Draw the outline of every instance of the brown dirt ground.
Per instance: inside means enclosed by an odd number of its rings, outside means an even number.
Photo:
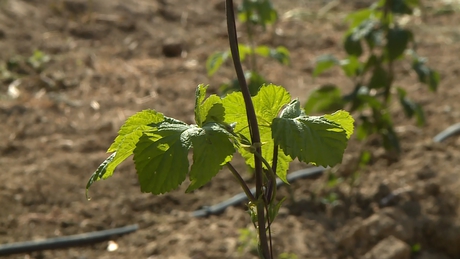
[[[13,57],[20,61],[14,72],[21,77],[17,87],[20,95],[14,99],[8,93],[8,85],[14,80],[3,71],[0,92],[0,244],[76,234],[138,223],[140,228],[137,232],[114,239],[120,248],[108,253],[106,242],[81,247],[8,256],[6,258],[256,258],[249,248],[239,250],[243,243],[239,241],[239,229],[251,226],[243,205],[229,208],[222,215],[205,218],[191,218],[189,212],[224,200],[241,191],[230,173],[224,170],[207,185],[192,194],[184,194],[185,186],[167,195],[155,196],[140,193],[132,161],[123,162],[112,179],[96,183],[90,192],[91,202],[85,199],[85,184],[91,174],[107,156],[105,152],[125,119],[137,111],[150,107],[191,124],[195,86],[200,83],[210,84],[211,92],[216,92],[219,84],[234,77],[228,64],[212,78],[208,78],[204,66],[207,57],[214,51],[227,49],[227,42],[222,1],[214,0],[123,0],[1,0],[0,5],[0,62],[4,64]],[[453,137],[441,144],[434,144],[431,137],[460,120],[459,54],[460,50],[460,15],[456,13],[438,15],[436,9],[446,5],[439,1],[427,1],[423,16],[407,21],[419,42],[419,53],[429,58],[429,64],[441,72],[442,83],[437,93],[433,94],[417,82],[414,74],[408,74],[409,66],[400,66],[398,84],[407,88],[411,97],[423,104],[429,125],[422,128],[415,127],[413,121],[405,118],[398,106],[393,106],[397,129],[402,139],[403,154],[398,162],[387,164],[377,143],[371,147],[373,161],[353,184],[348,180],[332,188],[325,187],[326,178],[299,181],[292,184],[292,197],[287,200],[273,228],[276,253],[294,253],[300,258],[359,258],[385,237],[393,235],[412,247],[420,245],[421,249],[411,253],[411,258],[460,258],[459,182],[460,138]],[[270,61],[260,66],[261,72],[272,81],[289,89],[293,95],[305,101],[308,91],[324,83],[336,83],[346,88],[352,86],[337,69],[329,72],[315,81],[311,79],[312,63],[317,55],[332,53],[342,56],[341,36],[346,28],[343,21],[344,15],[364,1],[349,1],[320,17],[316,16],[325,1],[274,1],[283,19],[267,33],[261,34],[259,43],[273,46],[284,45],[291,51],[292,65],[287,68]],[[35,50],[40,50],[52,58],[40,74],[23,63]],[[169,58],[162,55],[162,46],[170,42],[182,44],[183,50],[180,57]],[[359,143],[352,141],[344,159],[344,166],[358,155]],[[331,193],[339,194],[334,204],[323,204],[320,199]],[[386,207],[380,204],[381,199],[391,194],[396,196]],[[288,188],[282,188],[280,194],[290,195]]]

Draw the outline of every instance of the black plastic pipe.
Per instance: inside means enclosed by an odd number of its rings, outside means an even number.
[[[90,244],[107,240],[114,236],[124,235],[135,231],[139,228],[137,224],[118,228],[106,230],[74,235],[61,237],[52,238],[44,240],[31,241],[8,244],[0,245],[0,256],[7,255],[45,250],[52,249],[66,248],[71,247]]]

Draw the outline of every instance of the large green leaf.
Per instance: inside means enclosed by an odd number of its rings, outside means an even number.
[[[348,140],[353,133],[354,127],[354,120],[352,116],[347,112],[342,110],[340,110],[331,114],[327,114],[323,117],[330,121],[334,122],[338,124],[344,129],[346,133],[347,138]]]
[[[113,175],[113,173],[117,166],[127,158],[132,155],[136,145],[145,130],[153,130],[156,124],[164,120],[164,115],[153,110],[144,110],[129,117],[120,129],[118,134],[113,143],[109,148],[107,152],[113,152],[97,169],[92,175],[89,180],[86,187],[87,191],[94,182],[101,179],[105,179]]]
[[[116,138],[113,144],[109,148],[107,152],[114,152],[115,154],[106,168],[105,172],[101,175],[103,179],[110,177],[113,173],[116,167],[127,158],[133,154],[133,151],[137,142],[143,133],[144,131],[152,129],[155,124],[160,122],[164,120],[164,115],[153,110],[145,110],[135,114],[128,119],[120,129]]]
[[[229,133],[216,123],[211,122],[207,124],[192,136],[191,140],[193,147],[193,162],[190,173],[191,185],[187,188],[187,192],[192,191],[202,186],[208,182],[218,173],[222,166],[231,160],[236,149],[230,139]]]
[[[142,192],[149,192],[155,194],[161,194],[177,188],[185,179],[189,169],[188,152],[192,144],[190,136],[198,132],[199,128],[178,123],[163,122],[155,131],[147,132],[140,138],[134,151],[134,161],[139,180],[140,186]]]
[[[190,172],[190,177],[191,183],[187,190],[189,192],[204,185],[214,177],[225,163],[230,161],[235,150],[233,143],[230,139],[234,138],[227,130],[215,122],[209,122],[200,127],[193,125],[189,125],[171,118],[166,118],[158,127],[144,134],[140,139],[134,151],[134,160],[141,187],[141,191],[156,194],[161,194],[177,188],[185,179],[189,169],[188,151],[193,147],[193,163]]]
[[[268,85],[261,88],[258,93],[253,99],[256,114],[259,126],[259,132],[261,137],[262,147],[262,156],[271,164],[273,159],[274,143],[271,132],[271,126],[273,119],[277,117],[282,108],[290,102],[290,95],[284,88],[273,85]],[[238,92],[235,92],[228,95],[223,99],[223,103],[226,112],[225,117],[225,122],[229,124],[236,123],[234,131],[239,134],[243,134],[247,139],[251,139],[246,115],[246,110],[242,94]],[[278,175],[281,179],[286,180],[286,175],[289,163],[292,159],[287,156],[283,152],[279,152],[278,165],[276,170]],[[245,159],[247,164],[254,169],[254,158],[252,153],[243,147],[240,147],[239,151]]]
[[[327,166],[333,166],[342,161],[343,153],[347,145],[347,141],[350,133],[344,128],[348,128],[353,124],[353,119],[348,114],[348,117],[341,113],[337,115],[333,115],[329,116],[336,121],[330,120],[322,116],[306,116],[304,112],[300,109],[300,104],[297,100],[293,100],[283,111],[279,118],[275,118],[272,125],[272,129],[273,137],[287,155],[293,158],[297,158],[301,161],[318,165]]]

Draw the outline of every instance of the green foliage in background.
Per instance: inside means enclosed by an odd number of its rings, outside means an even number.
[[[394,129],[393,121],[388,108],[394,94],[408,118],[416,117],[417,125],[422,126],[426,122],[422,107],[411,99],[404,88],[394,84],[397,74],[396,63],[401,62],[408,59],[415,74],[420,82],[426,85],[430,91],[434,92],[438,87],[440,79],[439,73],[427,66],[426,59],[417,55],[416,50],[417,45],[412,31],[400,25],[398,21],[402,15],[412,15],[414,11],[420,4],[418,0],[381,0],[367,8],[349,14],[345,19],[349,24],[349,28],[345,35],[343,44],[345,51],[348,56],[344,59],[339,59],[331,55],[324,55],[317,58],[312,76],[316,77],[325,71],[334,67],[340,67],[344,73],[354,83],[354,89],[348,93],[342,93],[340,86],[332,85],[325,85],[311,93],[304,107],[307,114],[330,111],[347,107],[350,112],[356,112],[360,113],[356,132],[358,139],[364,140],[372,134],[379,134],[386,149],[390,151],[400,152],[400,145],[398,137]]]
[[[287,48],[280,46],[274,48],[264,45],[257,45],[255,38],[255,30],[259,28],[265,31],[267,26],[275,23],[278,19],[278,13],[274,8],[270,0],[243,0],[238,9],[238,20],[245,25],[246,32],[249,41],[249,45],[240,44],[239,47],[240,58],[242,62],[246,62],[248,68],[245,72],[245,76],[252,96],[256,95],[260,87],[264,84],[269,84],[268,80],[258,72],[257,58],[260,57],[272,59],[283,65],[290,65],[290,54]],[[225,61],[231,57],[230,51],[218,51],[209,56],[206,63],[206,68],[209,77],[215,74]],[[222,84],[219,89],[220,94],[222,95],[241,90],[237,79],[234,79],[229,82]]]

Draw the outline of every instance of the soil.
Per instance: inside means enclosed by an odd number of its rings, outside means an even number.
[[[184,194],[186,184],[171,193],[159,196],[141,193],[132,161],[125,161],[110,180],[97,182],[90,191],[91,201],[85,198],[85,185],[91,174],[107,156],[106,151],[126,118],[138,111],[151,108],[189,123],[193,123],[194,91],[198,83],[210,84],[210,93],[217,93],[220,84],[234,78],[231,65],[227,64],[213,77],[206,76],[205,61],[212,52],[228,49],[222,0],[183,1],[179,0],[2,0],[0,4],[0,59],[1,65],[0,106],[0,240],[2,244],[77,234],[139,223],[139,231],[112,239],[119,248],[108,252],[108,241],[87,246],[6,256],[13,258],[256,258],[251,238],[255,235],[243,204],[228,208],[224,213],[204,218],[192,218],[190,212],[222,201],[242,191],[230,173],[224,169],[207,185],[191,194]],[[450,125],[460,122],[460,63],[457,58],[460,51],[460,17],[457,3],[444,1],[425,1],[426,5],[421,14],[406,21],[416,36],[419,54],[429,59],[429,65],[441,72],[442,81],[437,93],[430,93],[410,71],[410,62],[398,68],[398,84],[408,90],[409,96],[424,106],[428,125],[420,128],[406,118],[398,105],[392,105],[392,111],[402,143],[402,154],[399,160],[390,163],[377,140],[368,145],[372,155],[371,165],[359,170],[359,175],[353,182],[350,176],[335,186],[327,186],[327,175],[315,180],[300,180],[280,189],[279,194],[288,196],[273,227],[275,254],[289,253],[301,258],[370,258],[381,249],[410,255],[390,258],[460,258],[460,221],[458,216],[460,196],[460,138],[452,137],[442,143],[433,143],[432,138]],[[346,14],[370,1],[347,1],[323,14],[319,11],[326,1],[275,1],[281,18],[276,25],[259,34],[258,43],[273,46],[287,46],[293,62],[289,67],[270,61],[258,60],[261,73],[274,83],[284,86],[303,102],[309,91],[325,83],[335,83],[348,90],[353,84],[338,70],[332,70],[313,81],[311,73],[315,56],[331,53],[343,58],[342,36],[346,28],[344,20]],[[339,172],[356,172],[346,168],[358,157],[361,144],[352,139]],[[26,60],[37,50],[49,56],[49,62],[38,62],[35,68]],[[292,171],[306,166],[294,163]],[[237,168],[245,170],[241,161],[236,161]]]

